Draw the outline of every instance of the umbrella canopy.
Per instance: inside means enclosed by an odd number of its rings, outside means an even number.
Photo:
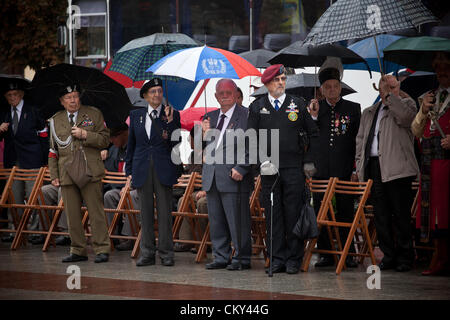
[[[434,89],[438,87],[439,85],[437,78],[435,73],[418,71],[409,75],[401,82],[400,89],[408,94],[416,101],[419,96],[426,92]]]
[[[119,50],[115,55],[111,66],[108,70],[120,73],[135,81],[145,80],[153,78],[152,74],[146,72],[146,69],[167,54],[180,49],[189,48],[198,46],[196,41],[184,34],[178,33],[156,33],[149,36],[136,39],[129,42]]]
[[[384,49],[384,56],[386,60],[401,64],[415,71],[425,71],[434,72],[434,71],[431,65],[434,53],[439,51],[450,52],[450,39],[435,37],[422,36],[424,37],[415,37],[399,39]]]
[[[376,45],[373,38],[367,38],[352,44],[348,48],[356,53],[362,57],[366,60],[371,70],[381,72],[378,58],[378,54],[380,56],[383,72],[388,73],[393,72],[405,68],[400,65],[392,62],[387,61],[383,58],[383,54],[382,50],[397,40],[404,37],[394,35],[382,34],[375,37]],[[365,70],[366,68],[365,64],[361,63],[351,64],[344,65],[344,69],[361,70]]]
[[[180,111],[180,116],[181,128],[189,131],[193,128],[196,123],[201,122],[205,114],[205,109],[203,108],[192,108],[194,107]],[[206,112],[210,112],[218,109],[219,108],[209,107],[206,110]]]
[[[289,75],[287,76],[286,87],[286,92],[299,96],[301,96],[308,100],[312,99],[314,95],[314,88],[320,87],[318,76],[316,74],[304,73],[299,73],[301,74]],[[357,92],[349,86],[343,82],[341,82],[342,89],[341,96],[344,96],[353,93]],[[267,88],[264,86],[254,92],[251,96],[255,97],[267,94],[268,93]]]
[[[134,81],[130,78],[123,74],[118,72],[112,71],[110,69],[113,59],[110,59],[107,64],[103,72],[105,74],[116,81],[122,85],[126,88],[130,88],[134,87],[137,88],[141,88],[145,81],[144,80],[138,81]]]
[[[30,94],[33,100],[40,108],[42,116],[47,119],[64,107],[60,104],[58,94],[63,87],[72,83],[78,83],[81,87],[81,103],[99,108],[102,112],[106,123],[108,127],[113,127],[125,121],[132,107],[124,87],[97,69],[67,64],[63,63],[40,70],[35,75],[31,84],[30,90]]]
[[[418,0],[340,0],[335,2],[326,10],[313,27],[305,39],[305,43],[320,44],[332,43],[345,40],[363,38],[383,33],[387,33],[403,29],[416,28],[421,24],[440,21]]]
[[[364,58],[363,58],[353,51],[343,46],[336,44],[327,44],[318,46],[310,44],[305,44],[301,41],[298,41],[279,51],[273,58],[269,60],[270,65],[280,63],[288,67],[297,68],[311,66],[321,66],[325,61],[328,56],[339,57],[343,64],[364,63],[367,69],[370,73],[370,69]]]
[[[152,72],[156,75],[163,75],[181,77],[193,81],[215,78],[223,78],[240,79],[247,76],[261,76],[261,74],[253,65],[243,58],[238,55],[226,50],[206,46],[179,50],[164,57],[147,69],[148,72]]]
[[[240,56],[249,62],[254,66],[257,68],[266,68],[270,66],[270,65],[267,61],[274,57],[276,53],[272,51],[264,49],[255,49],[257,50],[248,51],[240,53],[239,56]]]

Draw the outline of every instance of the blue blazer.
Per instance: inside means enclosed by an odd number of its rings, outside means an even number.
[[[134,110],[130,114],[130,123],[126,159],[126,174],[132,176],[132,187],[139,188],[143,186],[148,176],[149,164],[150,159],[153,158],[154,167],[160,183],[166,186],[171,186],[176,183],[179,176],[179,171],[177,167],[171,160],[171,153],[172,149],[179,141],[171,142],[171,136],[174,130],[181,128],[179,111],[174,110],[173,121],[168,124],[163,121],[164,113],[164,109],[162,109],[160,115],[151,126],[150,140],[145,129],[145,125],[148,107]],[[162,139],[162,130],[168,130],[168,139]]]
[[[25,101],[22,108],[16,135],[14,135],[12,129],[12,124],[11,107],[6,108],[1,116],[0,123],[5,122],[10,124],[7,131],[0,135],[0,139],[4,139],[4,168],[11,168],[18,162],[22,169],[32,169],[39,168],[47,164],[49,144],[48,137],[48,132],[38,133],[45,128],[45,122],[39,114],[35,106],[31,106]]]

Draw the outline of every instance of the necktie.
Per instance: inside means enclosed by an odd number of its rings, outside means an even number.
[[[73,127],[75,123],[74,122],[73,117],[74,119],[74,114],[69,114],[70,122],[69,120],[71,127]]]
[[[13,134],[15,135],[17,131],[18,127],[18,117],[17,108],[15,107],[13,107],[13,117],[12,122],[13,126],[12,130],[13,128]]]
[[[221,118],[216,128],[220,131],[222,130],[224,122],[224,120],[226,116],[227,115],[223,114],[222,113]]]
[[[442,107],[442,105],[445,101],[448,95],[448,91],[447,90],[443,90],[440,94],[439,103]]]
[[[279,100],[277,99],[274,101],[275,105],[275,110],[278,111],[279,109]]]
[[[153,110],[151,113],[151,116],[150,116],[152,120],[155,120],[157,117],[157,110]]]

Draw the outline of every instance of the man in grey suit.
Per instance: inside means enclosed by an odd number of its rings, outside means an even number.
[[[205,150],[204,162],[202,170],[202,187],[207,193],[207,201],[210,226],[210,235],[212,244],[213,262],[206,264],[206,269],[215,269],[242,270],[251,268],[251,220],[249,206],[249,195],[252,181],[248,164],[248,147],[244,144],[237,144],[238,139],[234,134],[236,129],[246,130],[247,126],[248,110],[236,103],[238,94],[236,85],[231,79],[222,79],[217,82],[215,96],[220,105],[220,109],[209,113],[202,123],[202,127],[205,139],[213,133],[215,137],[214,141],[209,141]],[[230,262],[232,250],[231,241],[235,249],[235,253]],[[243,146],[244,150],[236,150]],[[207,154],[209,149],[212,154]]]

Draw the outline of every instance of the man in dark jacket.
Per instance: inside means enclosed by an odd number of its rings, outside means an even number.
[[[267,233],[273,236],[273,262],[272,272],[276,273],[285,271],[290,274],[298,273],[303,257],[303,242],[294,235],[292,230],[298,219],[303,202],[302,198],[305,181],[305,175],[311,177],[315,172],[314,161],[314,150],[317,146],[318,128],[307,111],[305,101],[285,93],[286,77],[284,66],[279,64],[266,69],[261,79],[268,90],[268,95],[255,100],[249,107],[248,129],[254,129],[258,132],[262,129],[267,129],[267,145],[258,146],[259,161],[266,155],[274,159],[274,164],[278,166],[279,178],[274,187],[273,212],[273,233],[270,232],[271,210],[270,195],[276,176],[262,176],[261,182],[262,186],[260,197],[261,203],[265,210]],[[271,134],[279,132],[279,139],[271,142]],[[279,154],[272,154],[272,148],[278,146]],[[309,150],[307,144],[309,139]],[[276,158],[280,160],[276,163]]]
[[[322,180],[327,180],[331,177],[336,177],[342,180],[350,181],[354,169],[356,141],[361,115],[361,109],[359,104],[341,98],[342,65],[339,58],[328,58],[319,70],[320,89],[325,98],[320,101],[313,99],[310,104],[309,109],[311,116],[316,122],[320,130],[319,147],[317,162],[317,172],[313,179]],[[354,198],[348,195],[336,194],[337,220],[343,222],[352,222],[354,209]],[[318,241],[318,249],[330,249],[330,244],[327,232],[322,231]],[[321,267],[334,265],[333,255],[322,255],[320,259],[314,266]],[[317,215],[323,195],[315,193],[314,198],[314,207]],[[339,228],[341,241],[345,242],[348,232],[345,228]],[[351,256],[347,256],[346,263],[347,267],[357,267]],[[353,245],[350,250],[354,252]]]

